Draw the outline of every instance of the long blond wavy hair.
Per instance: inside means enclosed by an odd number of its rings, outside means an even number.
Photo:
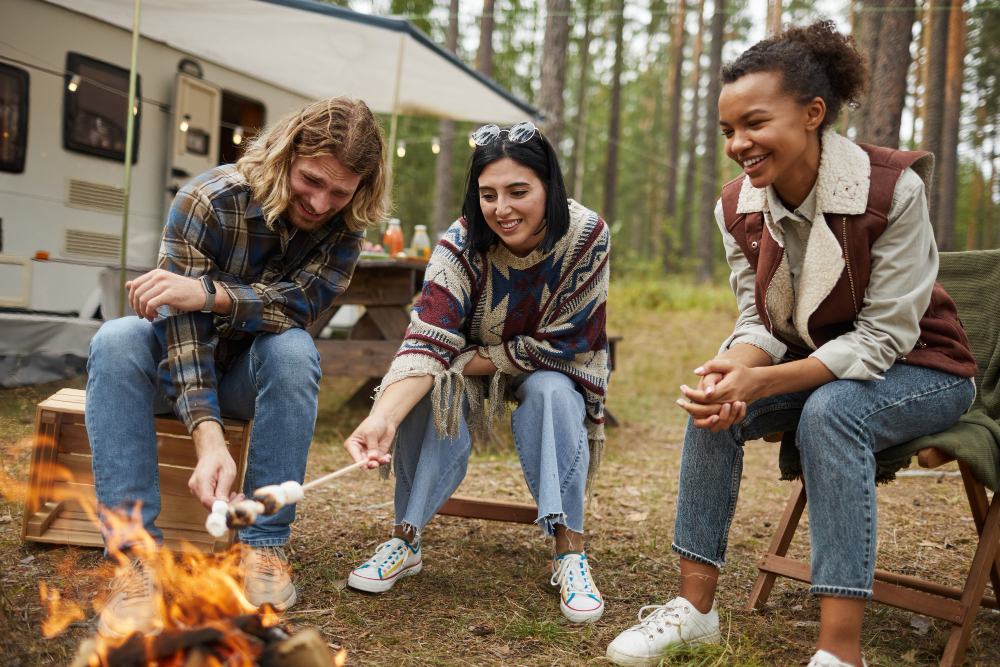
[[[287,115],[263,130],[250,144],[235,166],[246,179],[256,200],[261,204],[267,222],[271,224],[290,206],[292,195],[289,183],[291,162],[294,157],[310,158],[332,154],[346,169],[362,177],[352,199],[342,212],[345,223],[352,230],[359,231],[388,218],[388,207],[385,195],[387,186],[386,145],[376,117],[363,101],[344,97],[335,98],[313,102],[300,111]]]

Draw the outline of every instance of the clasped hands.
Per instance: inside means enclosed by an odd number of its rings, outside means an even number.
[[[696,389],[682,384],[681,389],[686,398],[677,399],[677,404],[692,416],[694,427],[707,429],[714,433],[726,429],[739,422],[745,417],[747,405],[763,397],[762,386],[761,368],[750,367],[730,359],[716,358],[695,369],[694,374],[701,376]]]

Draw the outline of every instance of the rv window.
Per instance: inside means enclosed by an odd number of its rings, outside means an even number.
[[[70,52],[67,56],[67,73],[65,77],[64,102],[64,145],[67,149],[119,161],[124,160],[125,152],[129,78],[129,70],[79,54]],[[137,162],[141,119],[140,80],[137,75],[136,86],[135,124],[132,163]]]
[[[228,91],[223,91],[222,96],[221,122],[219,148],[219,164],[226,164],[235,163],[240,156],[247,143],[258,133],[265,123],[265,106],[259,102]]]
[[[29,75],[26,71],[0,62],[0,171],[16,173],[24,172],[27,136]]]

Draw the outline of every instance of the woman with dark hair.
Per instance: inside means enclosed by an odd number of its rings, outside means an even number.
[[[538,507],[537,525],[555,541],[552,584],[561,587],[560,610],[572,622],[593,622],[605,609],[583,549],[583,508],[586,491],[597,470],[603,445],[604,402],[609,373],[605,327],[610,231],[598,215],[567,197],[554,149],[530,122],[523,122],[508,128],[486,125],[473,135],[476,147],[471,158],[462,217],[450,227],[432,253],[422,292],[412,309],[410,329],[376,395],[372,413],[344,443],[355,461],[369,460],[372,468],[395,459],[395,524],[392,538],[378,547],[373,557],[350,574],[348,584],[366,592],[385,592],[399,579],[422,569],[421,531],[464,479],[471,448],[470,432],[486,437],[494,418],[503,414],[509,401],[518,405],[511,415],[512,430],[525,479]]]
[[[830,129],[844,104],[854,103],[866,86],[868,72],[850,37],[838,33],[831,21],[793,29],[754,45],[723,69],[719,112],[727,154],[745,173],[725,186],[716,213],[732,272],[731,283],[741,312],[734,331],[716,357],[693,371],[700,376],[697,388],[683,387],[679,405],[690,414],[682,455],[673,550],[680,556],[680,592],[670,603],[642,608],[639,622],[608,645],[607,656],[619,665],[654,665],[672,647],[720,641],[719,620],[714,600],[740,484],[744,443],[774,432],[793,434],[807,492],[811,546],[811,593],[821,596],[818,646],[810,667],[864,665],[860,642],[864,606],[872,594],[877,537],[875,454],[891,446],[950,427],[972,403],[976,367],[952,300],[935,281],[939,261],[925,195],[933,157],[852,142]]]

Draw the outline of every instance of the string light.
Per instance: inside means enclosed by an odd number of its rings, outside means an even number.
[[[433,137],[432,142],[431,149],[433,154],[439,154],[441,149],[440,141],[438,137]]]
[[[476,146],[474,139],[470,136],[468,140],[468,141],[470,148],[475,148]]]
[[[403,158],[406,153],[405,142],[401,140],[397,142],[397,147],[396,152],[398,157]]]
[[[133,107],[133,116],[137,116],[138,112],[138,105],[136,102]]]
[[[67,87],[70,92],[75,92],[78,88],[81,81],[79,74],[74,74],[71,78],[69,82]]]
[[[234,129],[232,137],[232,141],[234,145],[239,145],[242,143],[244,136],[244,131],[242,126],[237,125]]]
[[[179,126],[180,132],[187,132],[189,128],[190,115],[185,114]]]

